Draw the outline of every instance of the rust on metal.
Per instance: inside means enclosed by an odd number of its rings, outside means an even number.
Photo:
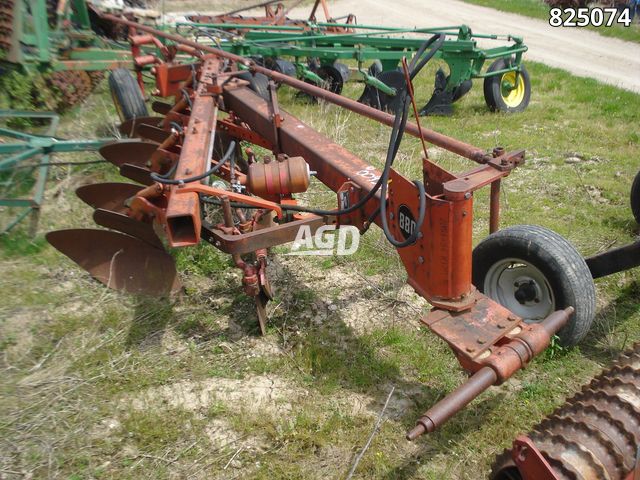
[[[522,319],[518,318],[503,306],[484,295],[476,291],[473,296],[473,308],[460,312],[452,312],[440,309],[435,309],[422,320],[430,329],[448,343],[456,352],[472,361],[477,359],[504,337],[515,331],[520,332]]]
[[[156,248],[163,249],[164,245],[153,229],[152,224],[139,221],[125,214],[105,209],[99,208],[94,211],[93,218],[96,224],[131,236],[141,240]]]
[[[531,440],[525,436],[520,436],[514,441],[513,454],[513,459],[520,470],[527,472],[531,479],[542,480],[562,480],[554,471],[549,463]]]
[[[524,480],[552,479],[611,480],[632,480],[637,466],[637,454],[640,443],[640,345],[636,344],[632,349],[621,355],[611,368],[604,370],[579,392],[536,426],[530,434],[518,437],[511,451],[506,451],[498,457],[492,469],[491,480],[507,480],[515,477]],[[545,463],[517,460],[522,448],[527,448],[528,453],[537,452]]]
[[[570,307],[565,310],[555,312],[540,323],[529,325],[511,339],[493,351],[487,357],[479,356],[475,366],[476,370],[470,379],[432,407],[417,421],[417,425],[407,433],[407,440],[413,440],[425,433],[432,432],[492,385],[502,383],[531,360],[548,346],[552,338],[566,323],[575,310]]]
[[[116,290],[134,294],[143,294],[155,296],[167,296],[180,290],[181,285],[177,275],[173,258],[167,253],[133,237],[112,231],[89,229],[71,229],[51,232],[46,235],[48,242],[88,272],[92,277],[111,288]]]
[[[305,192],[309,188],[310,179],[309,166],[302,157],[291,157],[279,161],[275,160],[267,163],[254,163],[249,166],[247,177],[247,187],[251,193],[260,196],[287,195],[295,193]]]
[[[158,144],[154,142],[141,141],[138,139],[124,139],[102,146],[99,151],[103,158],[114,165],[118,167],[124,164],[130,164],[146,168],[152,155],[158,147]]]
[[[151,171],[147,168],[132,164],[124,163],[119,168],[120,175],[124,177],[139,183],[143,185],[151,185],[155,183],[150,175]]]
[[[202,233],[203,239],[210,243],[223,252],[231,254],[243,254],[253,252],[257,250],[284,244],[294,241],[301,227],[309,227],[311,234],[314,234],[317,229],[322,226],[332,222],[328,219],[313,215],[307,215],[305,218],[258,230],[248,232],[241,235],[236,235],[228,234],[208,223],[203,223],[203,228]]]
[[[127,209],[125,202],[129,199],[137,195],[143,188],[142,186],[128,183],[110,182],[106,183],[98,183],[85,185],[76,189],[76,195],[84,202],[95,209],[99,208],[113,211],[119,213],[126,213]]]
[[[126,120],[119,125],[118,129],[121,134],[130,137],[136,137],[137,128],[141,125],[146,125],[157,126],[161,124],[164,117],[148,116],[146,117],[135,117],[131,119]]]

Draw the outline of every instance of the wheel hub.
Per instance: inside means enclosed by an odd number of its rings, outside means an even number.
[[[536,303],[540,303],[541,290],[535,280],[526,278],[517,280],[514,284],[514,290],[515,288],[514,296],[520,304],[525,305],[532,302]]]
[[[491,298],[495,300],[525,320],[531,322],[541,321],[555,310],[555,301],[553,292],[545,275],[535,266],[515,258],[509,258],[495,263],[489,270],[485,279],[484,292]]]
[[[508,72],[503,75],[501,81],[501,94],[504,101],[509,107],[516,108],[524,99],[526,89],[523,76],[514,71]]]

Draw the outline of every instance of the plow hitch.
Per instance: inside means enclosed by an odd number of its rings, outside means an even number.
[[[494,349],[488,349],[472,367],[477,369],[467,381],[428,410],[417,422],[416,426],[408,432],[406,438],[411,441],[426,433],[432,432],[458,412],[491,386],[501,384],[519,370],[523,368],[536,356],[547,348],[552,338],[567,322],[575,310],[571,307],[564,310],[555,312],[540,323],[529,325],[516,326],[512,331],[518,331],[509,341],[496,345]]]

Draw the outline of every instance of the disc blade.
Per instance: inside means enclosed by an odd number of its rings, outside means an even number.
[[[152,142],[142,141],[138,139],[122,140],[102,146],[99,151],[105,160],[117,166],[127,163],[142,167],[146,167],[151,155],[158,149],[158,144]]]
[[[81,186],[76,191],[76,195],[84,202],[95,209],[103,209],[113,211],[119,213],[125,213],[127,209],[125,205],[126,200],[136,195],[143,187],[139,185],[124,183],[111,182],[109,183],[98,183]]]
[[[146,125],[139,125],[136,130],[137,133],[140,137],[154,142],[161,143],[170,135],[170,132],[158,127],[144,124]]]
[[[107,230],[83,229],[71,229],[49,232],[46,236],[47,241],[55,248],[75,262],[97,280],[113,289],[134,294],[140,294],[156,296],[165,296],[178,291],[181,287],[177,274],[173,258],[166,252],[130,236]]]
[[[155,182],[150,176],[150,170],[146,168],[140,167],[136,165],[126,163],[121,165],[119,170],[121,175],[132,180],[144,185],[151,185]]]
[[[156,234],[153,228],[152,224],[136,220],[125,214],[105,209],[98,208],[94,211],[93,218],[96,223],[101,226],[124,233],[141,240],[159,249],[164,249],[164,245],[160,239]]]
[[[123,122],[118,128],[121,134],[128,137],[132,138],[137,136],[137,128],[141,125],[145,124],[155,126],[159,125],[162,121],[164,117],[151,116],[146,117],[139,117],[130,119]]]

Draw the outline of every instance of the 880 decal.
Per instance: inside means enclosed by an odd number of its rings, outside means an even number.
[[[592,8],[554,8],[550,9],[550,13],[549,24],[553,27],[585,27],[589,26],[600,27],[610,27],[616,24],[623,25],[627,27],[631,26],[631,20],[630,9],[626,8],[619,10],[616,8],[609,8],[596,7]]]

